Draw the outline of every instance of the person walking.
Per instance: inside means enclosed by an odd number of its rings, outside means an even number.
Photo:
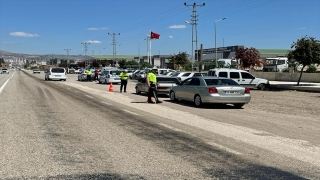
[[[95,74],[94,79],[96,81],[98,81],[99,71],[98,69],[95,69],[94,74]]]
[[[129,73],[128,75],[128,70],[126,69],[120,73],[121,83],[120,89],[120,93],[121,93],[123,88],[124,88],[124,92],[126,93],[126,90],[128,81]]]
[[[149,87],[148,92],[148,98],[147,103],[159,103],[163,102],[158,99],[157,90],[157,84],[156,86],[157,80],[156,73],[157,69],[155,66],[153,69],[152,67],[151,73],[150,71],[147,75],[147,79],[148,89]],[[152,101],[151,97],[154,97],[155,98],[155,102]]]
[[[91,81],[91,77],[92,71],[91,73],[90,69],[86,71],[87,77],[87,81]]]

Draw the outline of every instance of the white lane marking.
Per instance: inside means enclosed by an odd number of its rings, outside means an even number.
[[[182,130],[178,129],[168,125],[161,123],[157,123],[160,125],[175,131],[182,132]]]
[[[104,91],[70,82],[67,85],[80,89],[93,94],[99,94],[103,98],[108,99],[135,109],[143,111],[160,117],[169,118],[174,121],[201,129],[216,134],[252,145],[259,148],[264,149],[295,159],[320,167],[320,146],[314,145],[305,140],[297,139],[292,139],[271,134],[267,132],[245,127],[230,124],[217,121],[192,114],[191,113],[173,109],[169,107],[156,105],[154,111],[149,111],[149,105],[146,103],[134,104],[130,103],[135,100],[122,95],[117,95],[114,93],[103,93]],[[262,136],[259,134],[270,134],[270,136]],[[292,116],[292,118],[298,118],[293,116]]]
[[[84,95],[90,98],[94,98],[92,96],[86,95]]]
[[[139,114],[126,110],[122,110],[124,111],[134,115],[138,115]]]
[[[234,150],[221,145],[217,144],[213,142],[205,142],[208,144],[212,146],[215,146],[228,152],[231,153],[238,155],[242,155],[243,154],[239,152]]]
[[[112,105],[112,104],[102,101],[100,102],[107,105]]]
[[[0,94],[1,94],[7,84],[12,77],[14,76],[15,72],[14,72],[10,78],[6,80],[6,81],[0,88]]]

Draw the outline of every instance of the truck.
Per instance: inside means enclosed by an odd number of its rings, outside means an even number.
[[[270,71],[277,72],[282,72],[287,69],[288,69],[289,65],[288,62],[288,58],[286,57],[274,57],[270,58],[266,58],[265,60],[265,64],[263,68],[263,71],[270,72]]]

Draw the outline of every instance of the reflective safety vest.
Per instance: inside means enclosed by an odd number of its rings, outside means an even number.
[[[121,80],[127,80],[129,76],[129,74],[125,72],[121,72],[119,76],[120,76]]]
[[[147,73],[149,74],[147,75],[151,84],[152,81],[152,83],[156,83],[157,81],[156,76],[153,72],[149,72],[151,73]]]
[[[93,73],[89,70],[87,70],[87,75],[91,75]]]

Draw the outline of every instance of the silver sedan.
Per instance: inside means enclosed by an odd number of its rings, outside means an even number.
[[[195,106],[200,107],[203,103],[224,104],[233,104],[237,108],[242,108],[243,105],[249,103],[251,99],[250,89],[241,86],[233,80],[228,78],[222,78],[206,76],[207,77],[194,77],[186,79],[177,86],[173,86],[170,91],[170,101],[180,100],[184,100],[194,102]]]

